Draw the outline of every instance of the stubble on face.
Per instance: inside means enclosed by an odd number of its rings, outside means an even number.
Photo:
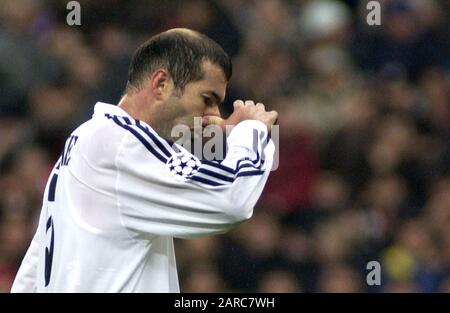
[[[153,127],[158,134],[162,137],[169,140],[173,140],[176,138],[172,138],[172,129],[177,125],[185,123],[180,122],[180,117],[184,116],[188,113],[186,109],[180,104],[181,100],[181,96],[179,92],[175,91],[168,98],[160,112],[158,119],[154,122]]]
[[[205,106],[202,94],[212,91],[223,100],[227,83],[222,70],[216,65],[206,60],[202,65],[203,75],[202,80],[190,82],[181,90],[173,89],[170,95],[159,111],[158,118],[152,126],[162,137],[173,141],[177,139],[172,137],[171,133],[173,128],[178,125],[185,125],[193,132],[201,131],[196,126],[194,122],[195,117],[201,118],[206,113],[212,113]],[[192,133],[192,136],[202,136],[202,133],[196,134]]]

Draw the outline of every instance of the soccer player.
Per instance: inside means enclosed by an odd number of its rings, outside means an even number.
[[[75,130],[67,140],[61,156],[52,170],[45,190],[38,228],[14,281],[12,292],[179,292],[173,238],[190,238],[223,233],[252,216],[253,208],[262,191],[271,169],[275,147],[269,136],[269,128],[275,121],[278,114],[274,111],[267,112],[263,104],[250,101],[234,101],[234,111],[227,120],[221,120],[219,111],[231,73],[231,61],[219,45],[204,35],[187,29],[173,29],[155,36],[141,46],[132,57],[127,85],[124,95],[117,106],[99,102],[95,106],[93,117]],[[202,117],[204,127],[211,123],[234,126],[227,138],[228,152],[222,161],[200,160],[183,147],[171,141],[171,128],[180,124],[193,128],[195,117]]]

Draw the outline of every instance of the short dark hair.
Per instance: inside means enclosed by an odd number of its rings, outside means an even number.
[[[226,80],[229,81],[232,74],[232,66],[230,58],[220,45],[205,35],[194,31],[175,31],[164,32],[154,36],[147,41],[138,48],[132,58],[128,74],[128,79],[126,93],[131,86],[139,89],[141,84],[147,76],[159,68],[164,68],[168,70],[172,77],[176,89],[182,91],[187,83],[202,79],[203,73],[201,66],[203,61],[208,61],[219,66],[223,70]]]

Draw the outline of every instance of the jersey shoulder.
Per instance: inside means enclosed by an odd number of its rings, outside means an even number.
[[[95,117],[81,125],[75,130],[67,140],[65,150],[67,149],[70,144],[76,141],[75,145],[73,148],[75,153],[82,157],[79,159],[85,161],[92,165],[103,167],[110,167],[114,165],[114,161],[119,149],[119,145],[120,145],[127,133],[123,131],[115,126],[109,119],[100,117]]]

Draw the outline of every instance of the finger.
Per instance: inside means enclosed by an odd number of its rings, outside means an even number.
[[[203,124],[206,125],[217,125],[222,126],[225,120],[217,116],[206,116],[208,117],[203,117]]]
[[[265,105],[262,103],[257,103],[256,106],[256,108],[261,109],[264,111],[265,111]]]
[[[244,102],[241,100],[237,100],[235,101],[234,101],[233,105],[234,109],[236,109],[240,107],[244,107]]]
[[[250,100],[246,100],[244,104],[246,106],[254,106],[254,104],[255,106],[254,101]]]
[[[273,110],[269,112],[267,112],[271,120],[272,122],[273,120],[273,124],[275,124],[278,118],[278,112]]]

